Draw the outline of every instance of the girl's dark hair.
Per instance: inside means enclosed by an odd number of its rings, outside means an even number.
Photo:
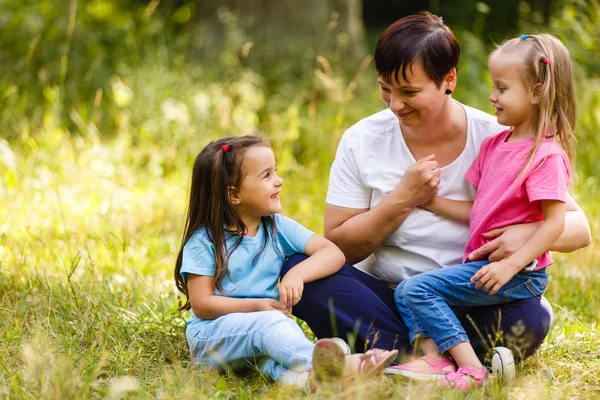
[[[240,244],[247,233],[247,229],[236,209],[229,200],[229,195],[231,188],[239,190],[244,177],[243,162],[246,150],[254,146],[264,146],[269,147],[269,143],[260,136],[247,135],[239,137],[227,137],[209,143],[196,158],[193,166],[189,202],[182,241],[176,262],[174,274],[177,288],[186,296],[186,302],[178,309],[183,310],[189,310],[191,306],[186,282],[180,274],[184,247],[193,234],[200,229],[204,229],[215,250],[215,287],[223,293],[222,280],[225,276],[229,276],[227,267],[230,255]],[[270,236],[275,230],[274,217],[263,217],[261,222],[264,226],[265,242],[263,248],[256,256],[255,261],[266,247]],[[230,249],[226,245],[226,234],[240,236]],[[225,152],[223,146],[229,146]]]
[[[377,43],[374,57],[376,69],[381,77],[388,82],[392,82],[394,78],[397,82],[400,71],[404,80],[406,81],[406,70],[416,63],[420,63],[427,76],[440,88],[445,76],[453,69],[458,69],[460,54],[460,47],[450,28],[444,24],[442,18],[428,12],[421,12],[401,19],[389,26],[382,34]]]

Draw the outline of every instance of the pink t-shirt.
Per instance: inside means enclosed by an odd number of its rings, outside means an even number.
[[[526,175],[518,176],[525,164],[534,139],[517,142],[505,142],[512,131],[508,130],[489,137],[482,142],[480,153],[464,176],[477,190],[470,217],[471,236],[465,248],[464,262],[469,254],[489,241],[481,235],[490,230],[516,224],[539,221],[544,219],[540,200],[553,200],[566,201],[566,191],[571,175],[569,161],[563,149],[551,140],[544,140],[538,148]],[[553,263],[546,251],[538,259],[538,270]]]

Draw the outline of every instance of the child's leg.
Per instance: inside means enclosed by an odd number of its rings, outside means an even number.
[[[397,304],[402,315],[406,315],[414,322],[408,326],[412,333],[411,325],[417,327],[414,335],[422,337],[416,342],[426,355],[432,356],[437,359],[442,359],[446,358],[443,353],[456,347],[457,351],[449,351],[454,359],[455,352],[458,357],[455,361],[460,366],[479,368],[483,367],[470,346],[466,334],[450,308],[451,302],[447,302],[446,295],[450,288],[456,288],[465,282],[469,284],[470,277],[483,265],[459,265],[425,274],[418,275],[408,280],[402,287],[400,293],[396,293]]]
[[[529,291],[530,274],[518,274],[493,296],[480,289],[475,289],[474,284],[470,282],[471,278],[487,261],[480,261],[471,263],[458,265],[424,274],[418,275],[410,279],[403,285],[401,297],[417,322],[417,326],[424,335],[433,339],[441,353],[449,351],[459,366],[466,366],[474,368],[482,367],[472,348],[468,343],[468,337],[452,310],[450,306],[483,305],[501,304],[516,298],[531,297],[539,294]]]
[[[408,307],[403,294],[405,285],[410,280],[405,280],[398,285],[394,295],[397,308],[405,323],[409,331],[409,339],[411,344],[420,348],[423,353],[427,356],[434,357],[435,359],[442,360],[449,359],[445,355],[441,353],[435,343],[427,334],[419,324],[418,319]],[[428,360],[424,359],[418,361],[426,364]]]
[[[416,317],[408,307],[404,298],[403,294],[405,286],[410,279],[409,280],[405,280],[399,283],[395,290],[394,294],[394,298],[396,306],[403,321],[408,329],[409,342],[411,345],[415,344],[415,340],[419,337],[423,337],[427,335],[422,329],[418,322]]]
[[[228,314],[206,324],[193,338],[189,338],[190,346],[193,358],[207,364],[216,369],[224,369],[234,361],[244,359],[267,358],[260,370],[278,382],[288,369],[300,373],[310,370],[312,365],[311,361],[314,344],[308,340],[296,322],[279,311],[267,311],[262,312]]]
[[[393,374],[397,374],[421,380],[434,380],[443,377],[444,373],[455,371],[456,367],[444,354],[440,353],[438,347],[432,339],[427,337],[427,333],[422,329],[417,318],[407,306],[403,294],[405,285],[409,280],[405,280],[398,285],[394,294],[395,301],[399,312],[409,331],[409,339],[411,344],[421,349],[425,356],[406,364],[399,365],[391,368],[386,372]]]

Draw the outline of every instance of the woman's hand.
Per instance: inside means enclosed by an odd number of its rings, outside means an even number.
[[[296,305],[300,300],[302,296],[304,286],[304,282],[302,278],[296,274],[295,274],[293,269],[287,273],[281,281],[279,285],[280,300],[283,305],[290,307]]]
[[[440,171],[438,164],[435,160],[435,155],[432,154],[417,161],[408,167],[399,185],[393,190],[401,192],[408,196],[414,207],[417,207],[431,200],[437,193],[440,181]]]
[[[286,315],[291,314],[292,309],[276,300],[268,298],[263,298],[259,299],[256,299],[256,305],[257,303],[256,311],[278,311],[282,312]]]
[[[488,255],[489,262],[496,262],[508,258],[523,246],[529,239],[537,229],[540,222],[513,225],[500,228],[489,231],[483,234],[484,238],[492,240],[468,255],[469,260],[476,260]]]

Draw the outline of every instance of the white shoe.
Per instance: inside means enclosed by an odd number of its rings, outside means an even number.
[[[491,350],[494,352],[491,363],[492,374],[498,379],[507,382],[513,381],[515,379],[516,375],[515,363],[512,351],[505,347],[495,347]]]
[[[330,340],[334,342],[341,348],[345,355],[349,355],[351,354],[351,350],[349,345],[348,345],[346,341],[345,342],[342,338],[336,337],[331,337]]]

